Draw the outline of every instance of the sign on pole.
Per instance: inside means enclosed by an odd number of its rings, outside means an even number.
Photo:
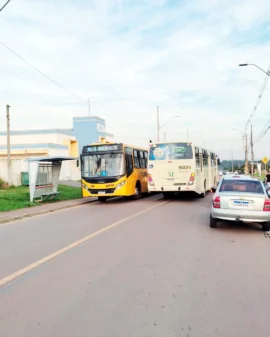
[[[268,163],[269,159],[266,157],[265,156],[262,160],[262,162],[266,165]]]

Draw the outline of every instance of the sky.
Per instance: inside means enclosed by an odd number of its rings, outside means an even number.
[[[160,138],[174,141],[189,140],[215,151],[223,159],[240,159],[244,158],[242,138],[246,123],[257,100],[265,75],[254,66],[238,67],[239,63],[254,63],[266,70],[270,63],[270,0],[194,0],[190,1],[171,0],[12,0],[0,14],[0,130],[5,130],[5,104],[11,105],[11,130],[72,127],[72,117],[88,115],[87,98],[91,103],[90,114],[105,118],[107,131],[114,134],[116,140],[147,147],[149,139],[156,140],[157,134],[156,110],[158,105],[161,126],[171,119],[160,131]],[[255,141],[270,118],[270,80],[252,120]],[[270,130],[261,141],[255,143],[255,158],[270,157]],[[2,45],[4,44],[75,96],[70,95],[31,68]],[[0,0],[1,7],[5,0]]]

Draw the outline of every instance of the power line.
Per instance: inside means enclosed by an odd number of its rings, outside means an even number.
[[[270,122],[269,125],[267,125],[265,129],[261,131],[261,132],[258,137],[257,137],[255,142],[257,143],[263,139],[264,137],[268,132],[270,128]]]
[[[261,138],[261,137],[264,133],[268,127],[269,125],[270,127],[270,118],[259,133],[256,138],[257,139]]]
[[[255,105],[246,123],[244,134],[248,133],[247,132],[248,127],[251,122],[252,119],[257,109],[262,97],[266,87],[267,83],[269,79],[269,75],[266,75],[264,80],[258,97]],[[270,69],[270,65],[269,65],[267,73],[269,73]]]
[[[0,8],[0,12],[4,9],[11,0],[9,0]]]
[[[30,67],[40,74],[55,85],[57,86],[68,94],[72,96],[77,100],[85,104],[87,104],[87,101],[85,101],[81,98],[78,96],[67,90],[59,84],[44,73],[30,63],[18,54],[13,50],[7,46],[7,45],[0,41],[0,44],[4,47],[21,60],[25,63]]]

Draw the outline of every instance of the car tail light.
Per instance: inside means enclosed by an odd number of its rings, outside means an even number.
[[[220,208],[220,197],[218,196],[216,196],[213,201],[213,207],[216,208]]]
[[[191,173],[190,178],[188,184],[189,185],[193,185],[195,180],[195,173]]]
[[[266,199],[264,203],[264,206],[263,211],[265,211],[270,212],[270,200],[268,199]]]
[[[150,173],[149,175],[148,173],[148,181],[151,186],[154,186],[154,184],[153,180]]]

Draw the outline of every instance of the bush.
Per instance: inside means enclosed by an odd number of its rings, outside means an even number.
[[[6,188],[8,184],[2,179],[0,177],[0,189],[2,189]]]

